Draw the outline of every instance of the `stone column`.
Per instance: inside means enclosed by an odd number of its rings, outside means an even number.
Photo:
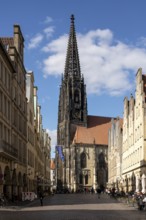
[[[93,150],[94,156],[94,160],[93,164],[94,162],[93,175],[93,187],[95,191],[97,187],[97,183],[96,172],[96,149],[94,145],[94,152]]]
[[[142,193],[146,193],[146,177],[144,173],[142,176]]]
[[[136,175],[136,192],[139,192],[140,190],[140,179],[139,175]]]

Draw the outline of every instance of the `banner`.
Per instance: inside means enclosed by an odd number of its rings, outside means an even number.
[[[56,146],[56,149],[59,155],[60,159],[64,162],[63,148],[62,146]]]

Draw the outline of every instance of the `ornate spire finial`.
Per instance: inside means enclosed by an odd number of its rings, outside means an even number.
[[[73,13],[71,16],[71,23],[75,23],[74,22],[75,19]]]
[[[76,77],[80,78],[81,74],[79,58],[78,51],[76,36],[74,20],[74,15],[72,14],[70,18],[71,19],[70,30],[69,38],[68,43],[67,54],[66,58],[65,69],[64,78],[72,77]]]

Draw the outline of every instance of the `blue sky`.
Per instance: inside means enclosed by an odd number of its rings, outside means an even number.
[[[145,24],[146,18],[146,0],[76,0],[72,1],[68,0],[16,0],[10,1],[0,0],[1,9],[0,18],[0,36],[13,36],[13,24],[19,24],[25,39],[25,52],[24,59],[26,70],[33,70],[35,78],[35,85],[38,86],[38,97],[41,107],[41,111],[43,118],[43,127],[48,129],[49,133],[52,138],[52,148],[56,143],[56,134],[58,111],[58,105],[59,87],[61,80],[61,75],[64,71],[66,53],[70,23],[70,15],[74,14],[81,68],[87,86],[88,102],[88,115],[111,116],[109,117],[123,116],[123,101],[125,96],[129,97],[131,93],[135,93],[135,75],[139,67],[143,68],[143,73],[146,73],[146,28]]]

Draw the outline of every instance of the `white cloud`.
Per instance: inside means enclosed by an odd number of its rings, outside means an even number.
[[[31,39],[30,38],[30,43],[28,45],[28,49],[33,49],[39,46],[39,45],[42,41],[43,39],[43,35],[41,34],[37,34],[36,36]]]
[[[115,39],[111,30],[107,29],[103,30],[97,29],[98,30],[93,30],[83,35],[78,33],[77,37],[81,68],[82,72],[84,76],[87,87],[87,92],[97,94],[101,93],[105,93],[109,94],[113,96],[118,95],[123,95],[125,91],[130,91],[133,87],[135,81],[131,82],[131,77],[133,80],[138,68],[142,67],[145,72],[146,70],[146,50],[144,47],[143,49],[135,45],[129,45]],[[63,35],[57,39],[52,41],[47,45],[42,50],[49,53],[48,58],[43,61],[44,67],[44,76],[46,77],[49,75],[58,75],[64,72],[65,62],[67,47],[68,35]]]
[[[46,34],[47,38],[51,37],[53,35],[54,31],[54,26],[50,26],[50,27],[45,28],[43,32]]]
[[[42,48],[42,51],[52,53],[54,53],[55,56],[61,53],[64,53],[62,54],[66,53],[67,48],[66,47],[68,39],[68,35],[64,35],[55,40],[53,40],[48,44]]]
[[[55,147],[57,143],[57,130],[51,130],[47,129],[47,131],[49,135],[51,138],[51,157],[55,157]]]
[[[44,22],[45,23],[49,23],[53,21],[53,19],[49,16],[47,16]]]
[[[65,60],[66,52],[67,39],[68,39],[67,35],[63,35],[65,36],[62,36],[56,40],[51,41],[51,43],[50,43],[41,49],[45,52],[51,53],[51,54],[48,58],[43,61],[43,65],[44,67],[43,69],[44,73],[44,77],[47,77],[47,75],[56,75],[56,76],[63,72]],[[57,64],[57,68],[56,66]]]
[[[140,37],[137,43],[138,46],[143,46],[141,47],[145,46],[146,48],[146,37]]]

